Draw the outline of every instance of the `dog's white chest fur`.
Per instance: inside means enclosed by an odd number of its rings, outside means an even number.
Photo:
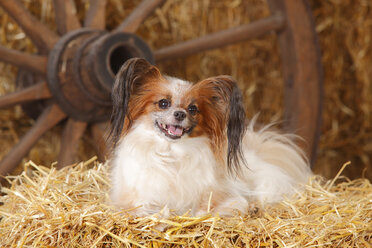
[[[142,206],[142,209],[147,212],[158,211],[163,207],[171,209],[176,209],[183,212],[197,208],[200,201],[201,194],[213,187],[216,180],[215,165],[215,160],[206,138],[202,137],[190,139],[182,139],[175,142],[171,141],[165,137],[160,136],[151,128],[142,123],[133,129],[117,147],[112,163],[113,168],[112,172],[113,182],[112,198],[117,205],[123,205],[123,201],[129,203],[134,206]]]

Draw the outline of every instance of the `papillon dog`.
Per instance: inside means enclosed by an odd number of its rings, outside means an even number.
[[[110,162],[112,169],[112,182],[111,199],[113,203],[121,208],[131,210],[134,215],[141,216],[156,213],[163,209],[178,215],[188,212],[194,215],[200,215],[210,211],[224,215],[232,215],[236,210],[246,214],[252,203],[262,204],[280,201],[284,196],[294,193],[302,184],[306,183],[311,173],[306,159],[302,151],[294,144],[293,135],[285,135],[270,131],[267,127],[254,131],[254,121],[247,123],[242,98],[242,94],[234,80],[229,76],[221,76],[211,77],[194,84],[177,78],[162,75],[157,68],[141,58],[134,58],[126,61],[117,74],[112,91],[113,109],[111,120],[112,127],[111,132],[113,147]]]

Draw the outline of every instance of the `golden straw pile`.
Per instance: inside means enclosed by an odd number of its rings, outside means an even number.
[[[344,173],[351,178],[358,178],[362,176],[372,179],[372,72],[371,68],[372,60],[372,2],[368,0],[309,0],[314,17],[321,47],[324,75],[325,93],[323,122],[317,163],[314,168],[315,172],[330,178],[337,173],[339,165],[346,161],[352,161],[354,166],[346,169]],[[229,74],[236,78],[245,96],[246,109],[249,117],[260,112],[260,122],[282,121],[282,82],[281,64],[275,35],[269,35],[261,39],[257,39],[160,64],[161,71],[193,81],[219,74]],[[256,20],[270,15],[266,2],[262,0],[221,0],[217,1],[203,0],[167,0],[165,4],[144,22],[137,34],[155,49]],[[0,160],[13,147],[33,123],[18,107],[0,110]],[[35,47],[15,22],[0,8],[0,44],[13,49],[31,53],[35,52]],[[56,160],[59,151],[60,127],[56,127],[45,135],[31,151],[24,162],[30,159],[41,164],[49,164]],[[109,31],[117,26],[138,4],[141,0],[126,1],[116,0],[108,0],[106,26]],[[24,5],[39,19],[49,27],[55,31],[54,12],[51,0],[21,0]],[[15,91],[16,68],[0,62],[0,95]],[[85,12],[89,4],[89,0],[75,0],[80,20],[83,20]],[[80,148],[79,159],[85,160],[94,155],[86,141]]]
[[[305,192],[301,193],[293,200],[288,200],[247,216],[236,215],[228,218],[211,215],[193,217],[188,215],[165,218],[155,215],[142,218],[134,218],[122,211],[118,211],[107,204],[110,186],[108,165],[96,163],[94,159],[58,171],[54,168],[39,166],[30,161],[25,164],[25,169],[21,175],[7,178],[12,185],[1,190],[4,194],[0,199],[3,204],[0,208],[0,243],[2,247],[170,247],[299,247],[369,247],[372,243],[372,185],[366,178],[351,181],[337,176],[333,181],[325,181],[319,177],[313,178],[307,186]]]

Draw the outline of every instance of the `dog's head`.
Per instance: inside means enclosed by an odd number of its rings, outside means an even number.
[[[111,135],[114,145],[129,132],[136,122],[146,121],[155,129],[157,134],[172,142],[176,142],[182,139],[203,136],[207,137],[213,150],[218,157],[225,156],[229,169],[237,170],[242,162],[241,143],[245,128],[245,115],[241,93],[235,81],[229,76],[219,76],[206,79],[195,84],[179,79],[162,75],[158,69],[141,58],[128,59],[117,74],[112,92],[113,108],[111,119],[112,126]]]

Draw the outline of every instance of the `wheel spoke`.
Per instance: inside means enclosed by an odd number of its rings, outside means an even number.
[[[143,21],[158,7],[163,4],[165,0],[143,0],[132,12],[116,29],[116,31],[129,32],[135,32]]]
[[[34,125],[22,138],[17,145],[15,145],[12,149],[3,159],[0,163],[0,175],[4,176],[12,171],[21,161],[23,157],[27,155],[27,154],[31,148],[43,134],[53,127],[63,119],[67,116],[57,105],[52,105],[45,109],[44,111],[37,120]]]
[[[88,123],[74,120],[70,118],[67,122],[62,135],[60,152],[58,159],[58,167],[59,169],[76,162],[78,148],[79,142],[85,131]]]
[[[22,68],[33,72],[39,73],[46,74],[47,61],[47,57],[43,56],[27,54],[19,51],[7,48],[3,46],[0,46],[0,60],[11,64]]]
[[[55,17],[57,28],[57,32],[61,35],[73,30],[77,29],[81,27],[81,25],[76,14],[76,8],[75,4],[73,0],[53,0],[53,2],[55,13]]]
[[[231,28],[218,32],[214,33],[198,38],[160,49],[154,52],[156,62],[168,59],[172,59],[189,55],[208,50],[217,48],[250,39],[259,37],[269,32],[280,30],[284,25],[285,20],[282,14],[277,13],[269,17],[247,24]]]
[[[13,19],[15,21],[20,25],[23,30],[27,35],[35,44],[39,50],[39,51],[44,52],[51,49],[58,40],[58,35],[56,34],[47,27],[28,12],[28,10],[21,4],[19,0],[0,0],[0,5]]]
[[[0,96],[0,108],[3,108],[15,105],[21,103],[38,100],[50,98],[51,94],[47,86],[47,82],[41,82],[43,83],[38,83],[32,86],[25,88],[22,89],[13,93],[7,94],[3,96]]]
[[[100,161],[104,161],[107,157],[108,153],[108,145],[106,141],[107,139],[107,131],[109,126],[109,122],[104,122],[100,123],[96,123],[92,125],[91,126],[91,135],[93,139],[94,143],[92,144],[95,146],[98,157]]]
[[[85,18],[84,25],[86,27],[88,27],[98,29],[105,29],[105,9],[107,1],[105,0],[90,0],[90,5]]]

